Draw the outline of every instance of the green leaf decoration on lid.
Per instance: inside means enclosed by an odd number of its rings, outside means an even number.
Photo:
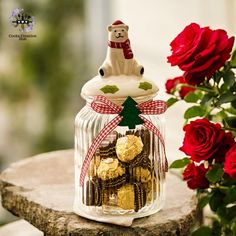
[[[135,129],[135,126],[144,123],[142,119],[139,116],[140,113],[141,115],[141,111],[136,107],[137,103],[129,96],[128,96],[122,105],[123,107],[123,108],[120,114],[118,115],[122,116],[122,119],[120,123],[119,122],[119,126],[128,126],[130,130],[131,129]]]
[[[115,85],[107,85],[103,87],[100,89],[103,93],[108,94],[106,93],[110,93],[113,94],[117,92],[118,90],[119,92],[119,88]]]
[[[140,82],[139,87],[141,89],[146,90],[144,91],[151,89],[152,89],[152,84],[148,82]]]

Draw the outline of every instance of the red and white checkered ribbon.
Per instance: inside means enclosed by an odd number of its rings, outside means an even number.
[[[109,100],[104,96],[96,96],[91,104],[91,108],[95,111],[102,114],[118,114],[113,120],[112,120],[102,129],[94,140],[88,151],[88,152],[83,162],[80,178],[80,185],[83,186],[85,177],[91,161],[95,152],[96,152],[97,148],[110,132],[116,128],[121,121],[123,117],[119,115],[123,108],[115,104]],[[143,115],[154,115],[161,114],[165,112],[167,108],[166,102],[159,100],[156,101],[150,100],[143,103],[138,104],[137,107],[139,108]],[[144,122],[143,125],[145,127],[150,131],[157,135],[162,145],[165,158],[165,171],[169,170],[168,169],[168,164],[166,156],[164,139],[159,129],[150,121],[143,116],[141,114],[140,116]]]

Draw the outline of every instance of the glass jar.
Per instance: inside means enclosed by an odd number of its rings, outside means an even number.
[[[75,192],[74,211],[77,213],[83,212],[94,217],[104,215],[128,215],[136,218],[150,215],[158,211],[162,208],[164,202],[165,184],[165,170],[166,160],[164,154],[164,149],[159,138],[141,124],[137,125],[132,130],[127,126],[118,126],[107,135],[96,150],[87,170],[83,184],[80,187],[80,178],[82,166],[87,153],[94,140],[105,126],[117,116],[117,114],[101,114],[95,111],[91,107],[91,103],[94,97],[84,97],[86,100],[86,104],[77,115],[75,121]],[[164,134],[164,114],[159,115],[142,115],[147,119],[153,123],[159,130],[162,135]],[[139,104],[151,99],[157,94],[153,94],[149,96],[141,96],[133,99]],[[124,98],[108,98],[114,103],[120,106],[124,102]]]

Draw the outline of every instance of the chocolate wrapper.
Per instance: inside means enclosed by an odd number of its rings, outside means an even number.
[[[118,138],[116,144],[116,153],[120,161],[128,163],[133,160],[136,156],[142,152],[143,148],[143,143],[140,137],[138,137],[134,135],[126,135],[126,136]]]
[[[125,210],[135,210],[136,212],[140,210],[141,208],[145,206],[146,202],[146,193],[141,184],[135,183],[131,183],[133,184],[127,184],[118,189],[117,198],[118,196],[118,207],[119,207]]]
[[[100,183],[96,180],[90,180],[86,182],[86,190],[85,188],[86,194],[84,191],[84,187],[83,190],[83,199],[82,199],[84,204],[88,206],[100,206],[102,205],[101,188]]]

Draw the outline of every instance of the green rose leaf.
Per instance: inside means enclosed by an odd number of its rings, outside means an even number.
[[[235,116],[233,117],[225,117],[224,120],[224,124],[225,124],[229,127],[236,128],[236,117]]]
[[[234,85],[231,86],[229,90],[232,92],[235,92],[236,90],[236,80],[234,84]]]
[[[223,79],[226,86],[230,87],[234,84],[235,80],[235,75],[233,71],[231,70],[227,71],[223,76]]]
[[[213,189],[212,194],[209,201],[209,205],[212,211],[216,212],[221,205],[222,207],[223,201],[223,199],[225,195],[221,192],[219,191],[221,190],[215,189],[217,190],[214,190]]]
[[[191,235],[192,236],[212,236],[212,231],[210,227],[205,226],[201,226],[201,227],[194,231]]]
[[[236,50],[234,50],[234,51],[231,58],[230,65],[232,68],[236,68]]]
[[[208,93],[204,95],[200,103],[201,106],[205,106],[205,107],[209,106],[209,105],[211,102],[214,96],[214,94],[212,93]]]
[[[152,84],[148,82],[140,82],[139,87],[141,89],[146,90],[144,91],[151,89],[152,89]]]
[[[236,207],[235,205],[231,207],[221,206],[219,207],[217,211],[217,214],[226,221],[230,222],[231,221],[236,217]]]
[[[170,166],[170,168],[182,168],[186,166],[186,165],[190,163],[190,159],[187,157],[185,157],[185,158],[177,160],[176,160],[173,162],[172,163]]]
[[[228,208],[228,214],[229,212],[228,216],[229,214],[229,219],[231,220],[235,218],[236,216],[236,206],[231,206],[233,207]]]
[[[218,220],[214,220],[212,226],[212,235],[217,236],[221,236],[222,234],[221,233],[221,229],[222,227],[219,221]]]
[[[231,114],[236,115],[236,109],[232,107],[228,107],[230,108],[227,108],[224,110]],[[232,104],[232,103],[231,102],[231,104]]]
[[[228,116],[228,115],[225,111],[221,110],[223,111],[218,112],[214,115],[215,119],[214,117],[215,122],[221,122],[225,119],[224,118]]]
[[[233,101],[236,100],[236,94],[233,94],[233,93],[229,91],[229,92],[222,94],[218,99],[217,105],[219,106],[225,103],[228,103]]]
[[[236,221],[232,223],[232,227],[231,228],[233,232],[233,235],[236,235]]]
[[[236,189],[234,188],[229,188],[229,189],[226,194],[226,195],[223,200],[225,200],[223,201],[227,204],[231,203],[236,202]]]
[[[231,102],[231,106],[235,109],[236,109],[236,100],[234,100]]]
[[[166,101],[167,105],[168,108],[174,104],[178,101],[180,101],[176,98],[170,97],[172,98],[170,98]]]
[[[223,75],[224,74],[220,71],[219,71],[215,73],[214,77],[213,77],[215,82],[218,83],[219,83]]]
[[[109,93],[113,94],[117,92],[119,89],[116,85],[107,85],[103,87],[100,89],[103,93],[107,94],[108,93]]]
[[[184,116],[185,119],[188,119],[199,116],[199,117],[203,117],[205,115],[206,111],[203,107],[199,106],[193,106],[189,108],[185,111]]]
[[[219,181],[222,177],[224,173],[224,172],[220,164],[215,164],[212,169],[211,169],[206,173],[206,177],[211,183],[215,183]]]
[[[229,90],[228,86],[224,83],[220,86],[220,92],[221,94],[224,93],[228,92]]]
[[[184,98],[184,100],[188,103],[195,103],[199,100],[199,96],[195,93],[193,92],[189,92]]]
[[[207,195],[202,197],[198,200],[198,205],[201,210],[203,208],[209,203],[210,197],[211,196]]]

